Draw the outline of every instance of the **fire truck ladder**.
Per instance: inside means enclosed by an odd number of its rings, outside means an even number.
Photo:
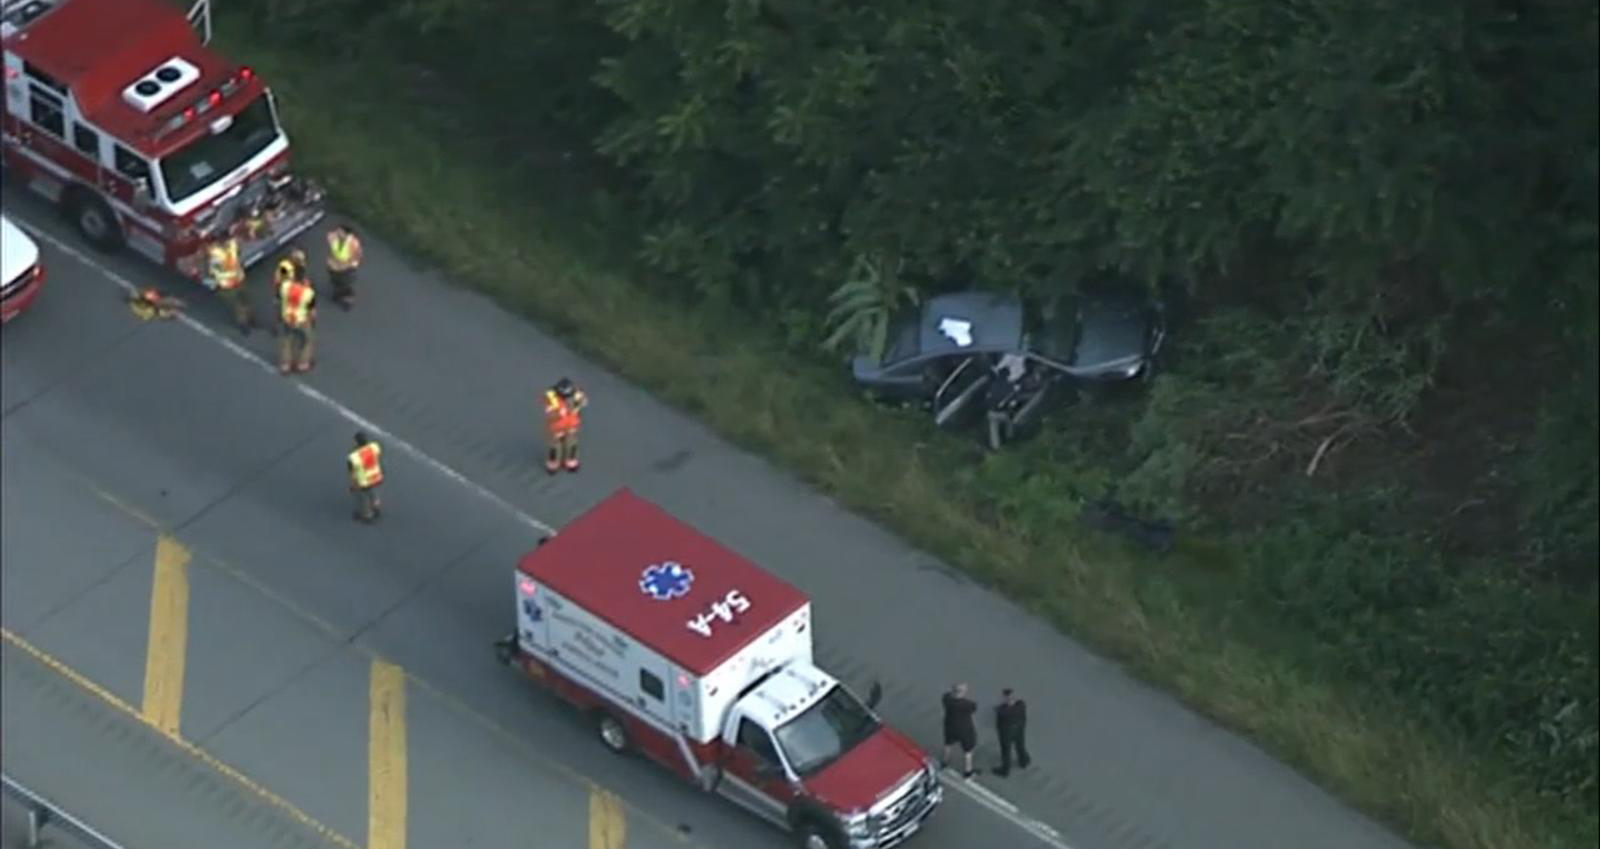
[[[200,35],[203,44],[209,44],[212,37],[212,18],[210,6],[210,0],[197,0],[187,13],[188,20]]]

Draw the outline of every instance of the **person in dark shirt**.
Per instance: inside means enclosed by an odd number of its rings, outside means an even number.
[[[976,703],[967,696],[967,684],[957,682],[951,690],[943,695],[944,759],[947,766],[955,749],[959,747],[963,755],[963,776],[969,778],[974,774],[973,759],[977,733],[975,723]]]
[[[1013,689],[1007,688],[1002,691],[1002,699],[995,709],[997,735],[1001,751],[1001,764],[993,773],[1004,778],[1010,771],[1014,751],[1018,768],[1026,769],[1032,761],[1026,747],[1026,705],[1023,700],[1016,698]]]

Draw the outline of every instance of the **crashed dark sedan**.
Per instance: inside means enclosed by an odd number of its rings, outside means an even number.
[[[1106,384],[1148,376],[1167,333],[1161,307],[1132,294],[1097,294],[1058,303],[1051,317],[1029,322],[1022,299],[1009,293],[965,292],[937,296],[891,319],[886,350],[881,360],[859,355],[852,362],[853,379],[883,400],[926,403],[940,427],[954,427],[982,418],[988,422],[988,443],[997,448],[1037,422],[1048,398],[1063,385]]]

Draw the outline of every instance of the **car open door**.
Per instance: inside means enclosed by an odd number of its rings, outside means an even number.
[[[955,424],[967,418],[967,414],[977,410],[987,388],[994,377],[986,357],[980,355],[966,358],[959,363],[943,381],[933,396],[933,406],[936,427],[944,427]]]

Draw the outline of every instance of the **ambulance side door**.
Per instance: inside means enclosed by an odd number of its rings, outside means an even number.
[[[674,724],[673,704],[669,700],[666,683],[672,673],[671,668],[661,656],[637,646],[632,653],[638,659],[638,686],[633,698],[637,707],[660,723],[672,728]]]
[[[758,814],[780,824],[786,823],[789,804],[796,795],[787,769],[771,736],[765,728],[747,716],[736,714],[737,718],[731,721],[723,736],[721,773],[718,789],[725,796]]]

